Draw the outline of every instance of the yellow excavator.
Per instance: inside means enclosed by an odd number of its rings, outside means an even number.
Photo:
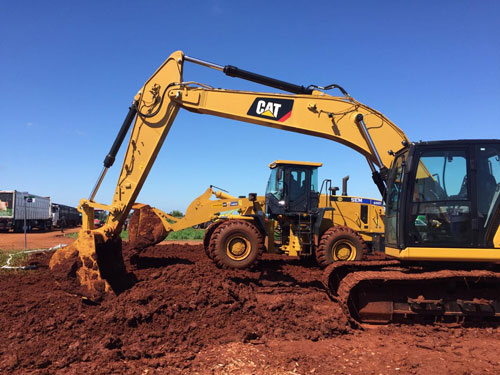
[[[323,87],[312,85],[304,87],[246,71],[230,65],[222,66],[187,56],[181,50],[171,54],[139,91],[112,147],[104,162],[104,168],[89,198],[79,202],[84,224],[77,240],[72,246],[56,251],[51,260],[50,267],[59,277],[65,273],[91,294],[119,289],[120,272],[124,272],[119,234],[179,109],[222,117],[323,138],[342,143],[364,155],[372,172],[372,176],[386,204],[384,253],[392,259],[376,261],[342,262],[334,263],[325,270],[324,283],[333,298],[340,301],[350,315],[359,322],[384,322],[408,319],[462,319],[467,317],[496,318],[500,316],[500,299],[496,291],[500,274],[496,266],[500,258],[500,140],[460,140],[411,143],[402,131],[381,113],[357,101],[336,83]],[[219,89],[183,79],[183,66],[187,61],[221,71],[229,76],[241,78],[279,89],[288,93],[262,93]],[[121,173],[110,205],[95,203],[94,196],[135,118]],[[98,229],[93,228],[93,209],[104,209],[110,212],[106,225]],[[335,97],[325,92],[337,88],[343,95]]]
[[[319,186],[318,169],[323,163],[277,160],[270,164],[271,172],[264,196],[257,196],[254,192],[246,196],[235,197],[220,189],[211,186],[190,204],[184,216],[180,219],[148,206],[136,204],[129,231],[129,241],[136,250],[160,241],[170,233],[209,221],[213,222],[206,230],[203,241],[206,254],[221,268],[248,268],[257,262],[262,252],[278,253],[304,258],[314,256],[321,267],[325,267],[335,261],[361,260],[364,254],[377,247],[384,232],[383,219],[384,209],[380,200],[347,196],[347,176],[343,178],[342,195],[337,195],[338,187],[332,187],[331,179],[325,179]],[[140,222],[149,222],[150,233],[144,230]]]

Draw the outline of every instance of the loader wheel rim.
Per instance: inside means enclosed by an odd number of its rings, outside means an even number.
[[[332,251],[333,255],[333,259],[337,261],[346,261],[355,259],[356,255],[356,248],[353,243],[347,240],[339,240],[334,245]]]
[[[243,259],[247,258],[251,251],[251,244],[249,240],[244,237],[239,235],[235,235],[228,239],[226,249],[226,253],[230,259],[238,261],[245,260]]]

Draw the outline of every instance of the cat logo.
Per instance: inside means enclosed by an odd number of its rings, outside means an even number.
[[[291,115],[293,106],[293,100],[285,99],[268,98],[264,98],[260,97],[255,99],[247,114],[248,115],[256,117],[264,118],[277,121],[282,122],[286,121]]]

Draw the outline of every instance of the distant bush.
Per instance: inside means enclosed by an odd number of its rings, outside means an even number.
[[[178,210],[174,210],[168,213],[168,214],[174,217],[181,218],[185,215],[180,211]]]

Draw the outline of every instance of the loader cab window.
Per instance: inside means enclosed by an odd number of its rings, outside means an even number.
[[[311,172],[311,187],[310,185],[311,192],[315,192],[316,194],[319,190],[318,189],[318,170],[317,168],[313,168]]]
[[[472,246],[472,236],[471,205],[468,169],[468,153],[466,149],[460,150],[448,150],[424,151],[418,154],[418,166],[413,178],[411,194],[411,205],[408,237],[409,245],[418,246],[447,246],[468,247]]]
[[[293,201],[304,195],[306,191],[307,186],[306,171],[304,170],[290,170],[290,175],[289,200]]]
[[[269,179],[266,190],[266,196],[270,194],[280,201],[283,197],[284,175],[284,171],[282,167],[276,167],[271,170],[270,178]]]

